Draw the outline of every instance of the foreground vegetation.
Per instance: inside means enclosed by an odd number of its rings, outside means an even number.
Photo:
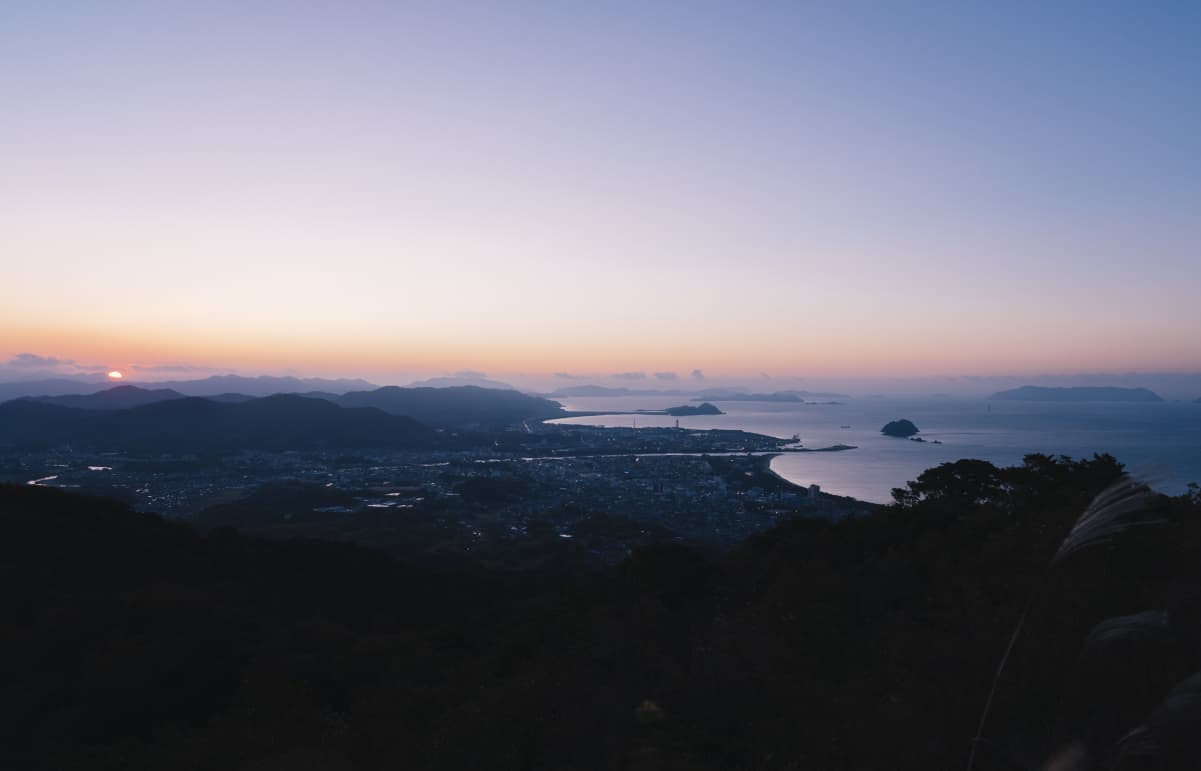
[[[29,487],[0,487],[0,745],[4,767],[78,769],[477,769],[943,769],[963,767],[1000,658],[1025,608],[1025,625],[1000,676],[975,768],[1035,768],[1053,756],[1062,768],[1194,768],[1199,698],[1186,687],[1157,712],[1171,688],[1201,667],[1201,495],[1151,496],[1110,530],[1047,569],[1077,518],[1122,471],[1108,455],[1082,461],[1031,455],[1021,467],[1000,469],[981,461],[962,461],[929,470],[873,515],[836,522],[795,519],[716,557],[673,544],[645,548],[614,569],[574,576],[482,571],[430,572],[357,546],[316,541],[267,541],[224,528],[203,534],[106,500]]]

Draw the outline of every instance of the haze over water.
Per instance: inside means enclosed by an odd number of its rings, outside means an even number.
[[[874,502],[888,502],[893,487],[900,487],[929,467],[963,458],[979,458],[1000,465],[1018,464],[1027,453],[1064,454],[1077,458],[1108,452],[1164,493],[1183,493],[1189,482],[1201,482],[1201,404],[1177,402],[1056,404],[955,397],[947,398],[868,398],[838,399],[842,404],[812,404],[716,401],[726,415],[678,418],[680,427],[738,429],[782,437],[798,434],[808,449],[847,443],[858,449],[840,452],[784,454],[774,460],[771,468],[795,484],[819,484],[824,491]],[[628,396],[624,397],[572,397],[560,399],[568,409],[579,411],[657,409],[684,403],[686,396]],[[610,415],[567,419],[559,422],[612,426],[673,426],[677,417]],[[882,436],[880,429],[888,420],[910,418],[921,430],[922,443]]]

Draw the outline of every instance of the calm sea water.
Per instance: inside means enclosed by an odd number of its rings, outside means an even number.
[[[1103,403],[1067,404],[987,401],[983,399],[954,397],[935,399],[849,399],[837,405],[715,401],[727,415],[679,418],[680,427],[737,429],[786,438],[798,433],[805,447],[817,448],[838,444],[856,445],[858,449],[843,452],[782,455],[773,461],[773,470],[798,484],[820,484],[825,491],[875,502],[890,501],[890,490],[916,478],[924,469],[963,458],[979,458],[1001,465],[1018,464],[1027,453],[1063,454],[1078,458],[1108,452],[1164,493],[1183,493],[1188,482],[1201,482],[1201,404],[1170,402],[1151,404]],[[568,409],[580,411],[658,409],[685,403],[685,397],[579,397],[560,399]],[[676,417],[612,415],[559,421],[589,425],[620,426],[673,426]],[[886,437],[878,432],[887,421],[907,417],[919,427],[926,444]]]

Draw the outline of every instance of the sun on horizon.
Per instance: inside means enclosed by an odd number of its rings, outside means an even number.
[[[115,381],[121,380],[125,377],[121,371],[114,370],[107,373],[108,379]]]

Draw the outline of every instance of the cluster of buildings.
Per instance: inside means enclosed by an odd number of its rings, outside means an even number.
[[[739,432],[540,426],[515,447],[495,442],[461,450],[386,452],[363,450],[265,452],[243,451],[209,458],[186,454],[151,457],[79,453],[65,448],[43,453],[8,453],[0,456],[0,481],[70,488],[120,498],[136,508],[178,518],[204,518],[206,512],[252,496],[257,489],[292,486],[294,494],[260,505],[280,508],[253,518],[257,530],[296,534],[299,521],[319,536],[354,534],[354,541],[401,539],[409,529],[443,549],[490,553],[537,539],[564,542],[602,562],[618,561],[639,544],[667,540],[730,545],[785,518],[801,515],[837,517],[866,510],[868,505],[795,486],[770,473],[767,462],[780,440]]]

